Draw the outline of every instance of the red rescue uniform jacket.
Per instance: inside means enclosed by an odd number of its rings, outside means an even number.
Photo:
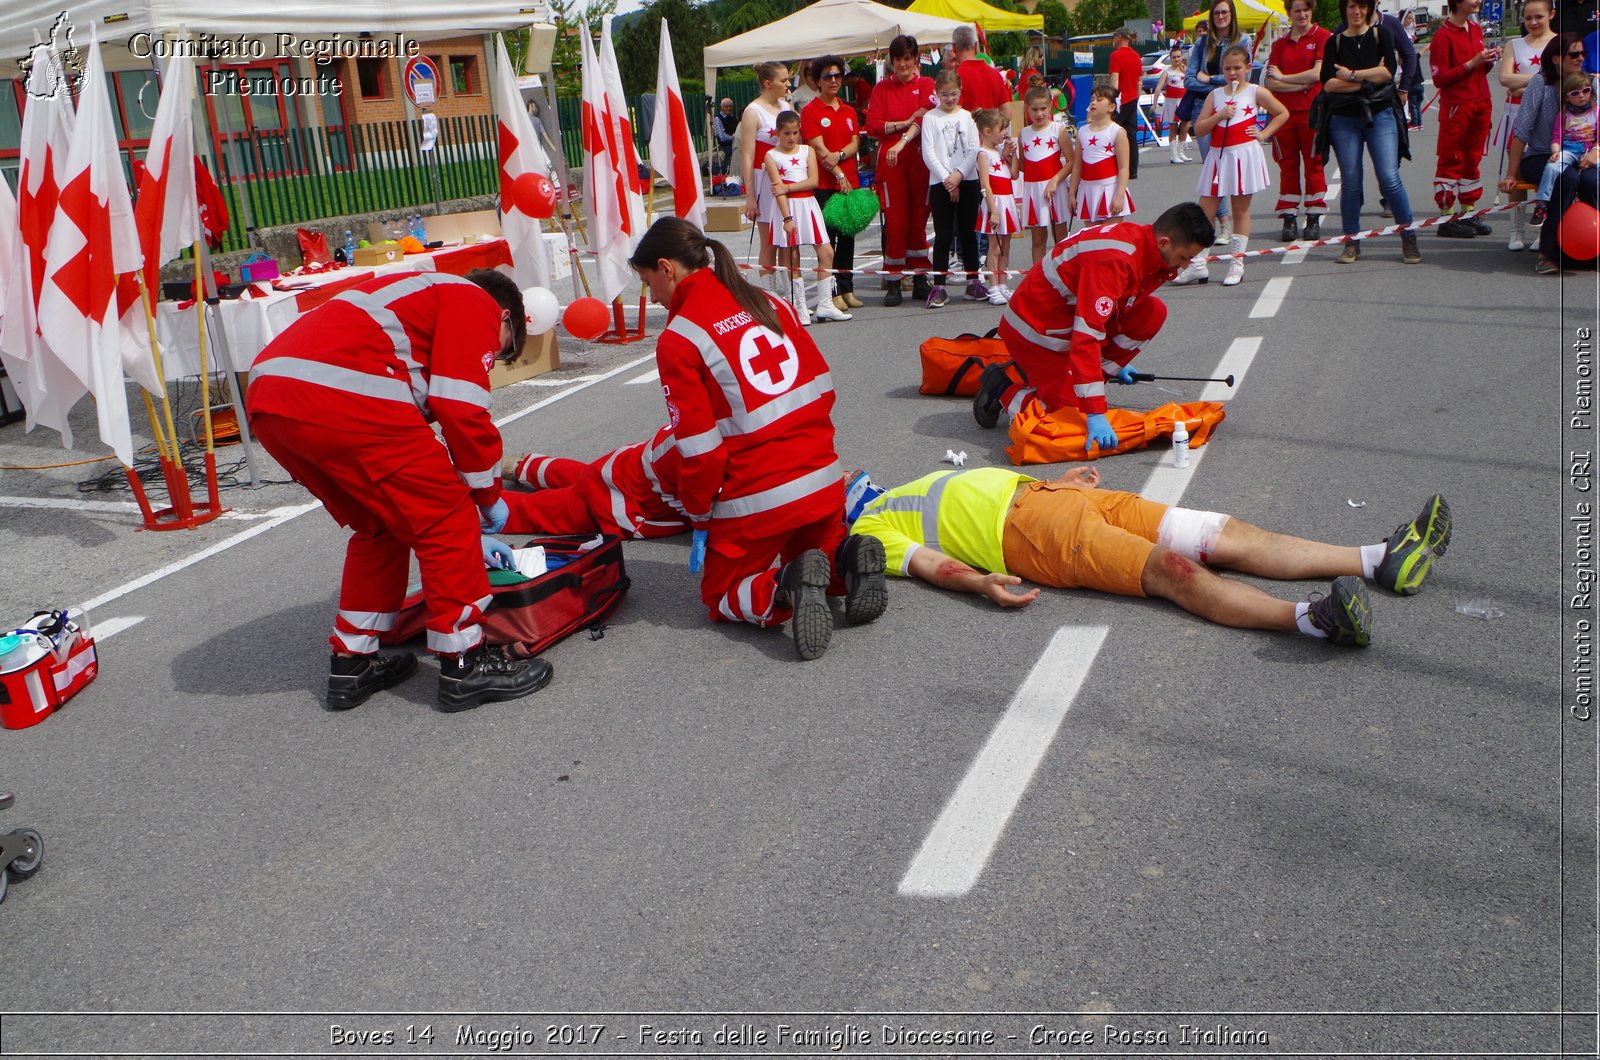
[[[840,508],[842,472],[835,450],[831,411],[835,397],[829,367],[788,304],[770,298],[785,330],[782,336],[757,324],[708,267],[680,280],[669,307],[669,322],[657,345],[657,364],[680,460],[677,500],[698,528],[715,521],[714,534],[732,538],[758,539],[822,519]]]
[[[1174,277],[1178,271],[1167,265],[1158,250],[1152,227],[1130,221],[1085,228],[1056,244],[1043,261],[1028,272],[1007,305],[1002,317],[1024,340],[1067,357],[1079,409],[1086,414],[1106,412],[1104,373],[1121,366],[1102,356],[1108,332],[1116,316],[1133,308]]]
[[[1484,49],[1483,29],[1470,19],[1465,27],[1458,27],[1447,18],[1440,22],[1429,46],[1429,57],[1434,83],[1439,92],[1439,105],[1441,114],[1453,106],[1480,101],[1489,102],[1488,72],[1491,64],[1485,64],[1469,69],[1465,64]]]
[[[500,494],[501,437],[491,418],[489,372],[500,349],[500,307],[485,290],[460,277],[431,273],[396,273],[358,285],[299,318],[261,351],[251,369],[247,400],[250,413],[270,413],[296,421],[343,425],[353,432],[370,435],[404,434],[438,422],[453,464],[479,508],[493,504]]]

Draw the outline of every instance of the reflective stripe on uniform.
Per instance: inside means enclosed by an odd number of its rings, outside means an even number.
[[[429,391],[428,381],[423,378],[421,365],[413,356],[412,343],[395,311],[391,308],[394,302],[432,286],[435,279],[421,274],[399,280],[377,292],[349,291],[337,296],[334,300],[345,302],[363,311],[387,336],[393,348],[394,357],[408,370],[413,398],[419,409],[425,410]]]
[[[1123,334],[1118,333],[1111,336],[1110,340],[1111,344],[1123,349],[1137,352],[1142,349],[1143,344],[1143,340],[1139,340],[1133,339]]]
[[[434,375],[431,380],[429,396],[462,402],[487,410],[491,403],[491,395],[487,388],[468,381]]]
[[[722,432],[718,429],[714,428],[700,434],[681,439],[677,443],[680,454],[686,458],[697,457],[713,451],[719,447],[722,441]]]
[[[285,378],[322,386],[360,396],[388,400],[416,406],[411,389],[406,383],[392,377],[375,375],[325,363],[290,357],[274,357],[256,364],[250,371],[251,382],[267,377]]]
[[[732,407],[736,401],[742,401],[738,378],[726,356],[703,328],[689,320],[682,314],[678,314],[669,322],[666,331],[675,333],[694,345],[700,353],[703,362],[720,388],[735,414],[743,410]]]
[[[1076,397],[1081,398],[1104,397],[1106,390],[1104,381],[1096,381],[1094,382],[1074,385],[1073,390]]]
[[[718,421],[719,430],[724,437],[754,433],[803,408],[824,395],[833,392],[831,372],[825,372],[803,385],[778,396],[754,410],[741,413],[736,411],[731,415]]]
[[[836,460],[824,467],[766,490],[746,496],[714,502],[713,518],[735,518],[773,510],[783,505],[806,497],[840,480],[844,474],[840,463]]]
[[[337,613],[336,618],[343,621],[354,630],[373,631],[386,631],[392,629],[397,616],[395,612],[361,612],[341,609]]]
[[[619,455],[627,450],[618,450],[609,455],[600,469],[600,475],[609,492],[612,517],[620,529],[629,534],[634,534],[637,528],[627,511],[626,499],[616,486],[613,475],[613,468]]]
[[[1074,318],[1073,331],[1079,333],[1085,334],[1098,341],[1104,341],[1106,337],[1106,332],[1094,328],[1088,324],[1082,316],[1078,316]]]
[[[458,475],[469,490],[476,490],[489,488],[493,486],[498,475],[498,468],[492,468],[480,471],[463,471],[458,469]]]
[[[1002,315],[1002,320],[1016,330],[1024,340],[1043,348],[1059,352],[1065,352],[1070,349],[1070,340],[1049,336],[1039,332],[1017,313],[1013,303],[1008,303]]]

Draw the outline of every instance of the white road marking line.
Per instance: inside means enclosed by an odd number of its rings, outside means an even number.
[[[1109,631],[1104,625],[1059,628],[1012,700],[985,745],[941,813],[897,887],[900,895],[933,898],[963,896],[973,887],[1083,683]]]
[[[653,369],[648,372],[627,381],[624,385],[639,385],[659,381],[659,369]]]
[[[104,620],[95,620],[91,614],[91,632],[97,643],[105,641],[111,637],[144,621],[146,616],[119,616]]]
[[[654,358],[654,352],[627,362],[601,375],[590,377],[570,388],[518,411],[514,412],[494,421],[496,428],[502,427],[523,417],[591,386],[634,368]]]
[[[1297,264],[1306,260],[1309,253],[1309,248],[1301,248],[1285,252],[1282,256],[1282,264],[1285,265]]]
[[[968,893],[976,883],[1089,672],[1110,629],[1103,626],[1065,627],[1059,629],[1021,686],[933,826],[898,885],[898,894],[910,897],[959,897]],[[1140,494],[1148,499],[1176,506],[1209,447],[1192,450],[1188,468],[1178,469],[1165,462],[1155,466]],[[1221,378],[1232,373],[1237,388],[1261,346],[1262,337],[1235,338],[1212,374]],[[1212,383],[1202,391],[1201,400],[1225,400],[1231,393],[1224,383]]]
[[[1271,318],[1278,313],[1292,283],[1292,279],[1287,277],[1278,277],[1268,280],[1249,314],[1250,319]]]

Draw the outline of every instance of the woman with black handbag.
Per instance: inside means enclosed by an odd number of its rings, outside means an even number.
[[[1362,153],[1371,157],[1381,192],[1401,227],[1402,259],[1407,265],[1421,262],[1408,196],[1399,174],[1399,158],[1409,156],[1405,122],[1395,84],[1396,68],[1393,43],[1385,29],[1376,23],[1375,0],[1342,0],[1346,28],[1327,41],[1321,71],[1323,95],[1327,97],[1326,138],[1336,156],[1342,176],[1340,203],[1344,246],[1337,260],[1341,264],[1353,264],[1360,255],[1359,243],[1354,237],[1359,230],[1364,179]]]

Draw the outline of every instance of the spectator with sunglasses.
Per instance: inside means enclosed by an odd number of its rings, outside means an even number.
[[[1580,34],[1568,31],[1549,42],[1541,58],[1540,74],[1525,86],[1509,150],[1507,175],[1500,183],[1500,190],[1510,192],[1518,182],[1537,184],[1552,156],[1550,151],[1560,111],[1564,105],[1561,84],[1567,74],[1583,72],[1587,51]],[[1563,172],[1553,188],[1538,242],[1539,258],[1534,271],[1546,275],[1558,273],[1562,257],[1557,236],[1560,219],[1571,202],[1580,197],[1592,205],[1600,202],[1600,173],[1593,165],[1586,167],[1577,165]]]

